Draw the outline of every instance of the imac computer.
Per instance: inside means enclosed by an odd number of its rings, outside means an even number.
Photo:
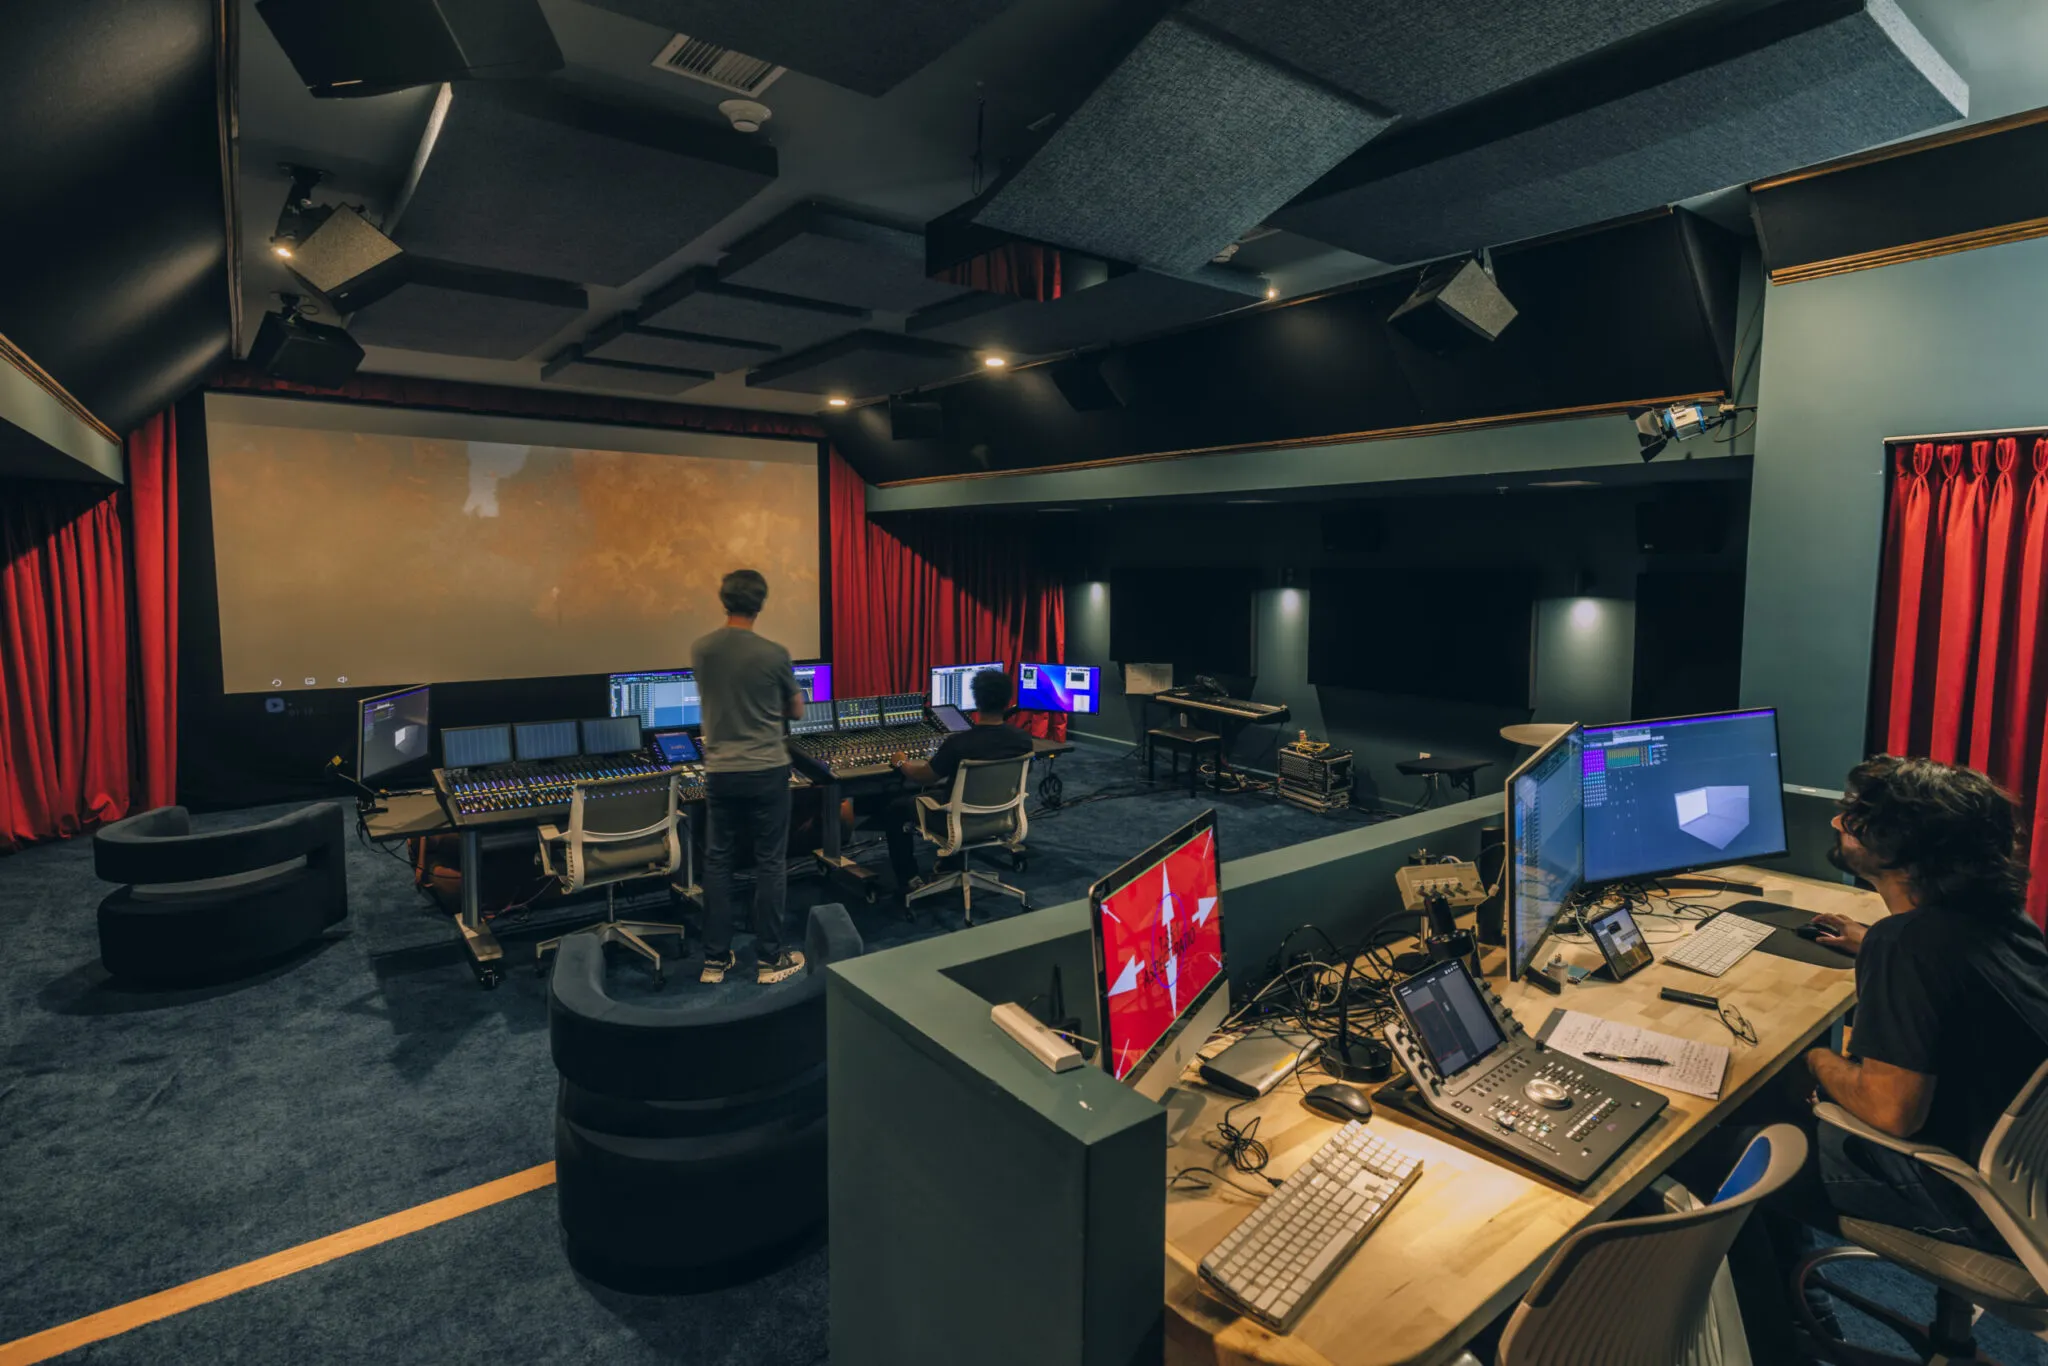
[[[670,728],[701,725],[701,711],[699,693],[691,669],[683,669],[613,674],[609,678],[610,715],[614,717],[637,716],[642,729]]]
[[[1788,850],[1775,709],[1762,708],[1592,727],[1584,731],[1583,780],[1585,879],[1588,883],[1651,878],[1783,854]]]
[[[640,719],[636,716],[629,715],[621,717],[584,719],[579,722],[583,754],[594,756],[619,755],[642,749]]]
[[[964,712],[974,710],[971,686],[973,676],[985,670],[1002,668],[1001,663],[987,663],[938,666],[931,670],[930,705],[935,706],[950,705]]]
[[[1229,1006],[1215,812],[1210,809],[1089,888],[1100,1024],[1099,1059],[1107,1072],[1145,1096],[1168,1105],[1170,1131],[1188,1108],[1167,1095],[1185,1067],[1225,1020]]]
[[[448,769],[466,769],[510,763],[513,757],[512,726],[500,724],[484,726],[444,729],[441,734],[443,766]]]
[[[1020,664],[1015,704],[1019,709],[1057,712],[1095,714],[1099,709],[1099,669],[1091,666],[1075,666],[1053,663],[1027,662]]]
[[[1575,724],[1542,748],[1509,777],[1506,789],[1507,860],[1502,879],[1506,897],[1509,980],[1518,980],[1527,973],[1572,896],[1584,882],[1585,845],[1584,814],[1580,779],[1584,747],[1581,727]]]
[[[429,753],[430,690],[425,685],[362,699],[359,704],[357,783],[367,785],[371,780],[426,761]]]
[[[832,665],[828,662],[807,662],[794,664],[794,672],[797,682],[807,701],[829,701],[833,699],[832,682]]]

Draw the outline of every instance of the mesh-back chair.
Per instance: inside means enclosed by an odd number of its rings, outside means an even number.
[[[1010,853],[1014,867],[1022,868],[1028,823],[1025,807],[1032,755],[996,760],[963,760],[959,765],[946,803],[926,794],[918,799],[915,832],[935,845],[938,858],[959,857],[960,869],[935,877],[905,897],[906,907],[920,899],[958,888],[962,894],[964,917],[971,924],[972,891],[977,888],[1017,898],[1024,910],[1030,909],[1027,893],[971,866],[971,851],[1001,846]]]
[[[1802,1132],[1788,1124],[1765,1128],[1747,1148],[1711,1203],[1700,1204],[1674,1182],[1664,1194],[1668,1213],[1623,1219],[1586,1228],[1565,1241],[1516,1308],[1499,1345],[1498,1366],[1748,1366],[1751,1361],[1725,1263],[1726,1253],[1756,1204],[1788,1183],[1806,1161],[1809,1146]],[[1468,1352],[1454,1366],[1478,1366]]]
[[[618,883],[641,878],[669,878],[682,864],[679,804],[680,773],[577,782],[572,788],[569,830],[544,825],[539,832],[542,870],[561,879],[566,893],[603,885],[607,895],[607,919],[572,933],[593,936],[602,943],[622,943],[652,962],[657,982],[663,979],[662,955],[644,939],[650,935],[686,936],[685,927],[679,923],[617,920],[616,891]],[[561,941],[559,936],[536,947],[536,969]]]
[[[1840,1219],[1841,1234],[1854,1246],[1831,1248],[1808,1259],[1796,1273],[1801,1291],[1813,1283],[1884,1324],[1904,1339],[1916,1355],[1905,1357],[1853,1346],[1825,1331],[1799,1296],[1808,1349],[1841,1366],[1890,1366],[1894,1363],[1982,1361],[1971,1330],[1978,1309],[2037,1336],[2048,1335],[2048,1063],[2044,1063],[2006,1110],[1988,1138],[1976,1168],[1945,1149],[1882,1133],[1830,1102],[1815,1107],[1818,1119],[1872,1144],[1909,1157],[1941,1173],[1968,1194],[2014,1255],[2000,1256],[1948,1243],[1912,1230],[1851,1218]],[[1934,1320],[1919,1324],[1816,1273],[1823,1266],[1845,1260],[1886,1260],[1932,1282],[1936,1289]]]

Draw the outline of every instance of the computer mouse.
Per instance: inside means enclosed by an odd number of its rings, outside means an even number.
[[[1371,1102],[1365,1093],[1348,1084],[1334,1082],[1317,1086],[1304,1094],[1302,1104],[1313,1112],[1328,1118],[1342,1122],[1369,1120],[1372,1114]]]
[[[1797,936],[1808,941],[1818,941],[1825,931],[1825,927],[1816,921],[1797,926],[1794,932]]]

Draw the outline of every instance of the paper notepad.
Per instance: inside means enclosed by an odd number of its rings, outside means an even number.
[[[1683,1092],[1709,1099],[1719,1099],[1730,1056],[1729,1047],[1695,1042],[1636,1026],[1626,1025],[1574,1010],[1554,1010],[1538,1036],[1548,1046],[1612,1074],[1661,1089]],[[1666,1066],[1611,1061],[1587,1056],[1592,1052],[1663,1059]]]

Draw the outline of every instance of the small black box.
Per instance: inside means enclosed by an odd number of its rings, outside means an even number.
[[[365,358],[362,347],[343,329],[277,313],[265,314],[250,351],[249,360],[273,378],[320,387],[336,387],[348,381]]]

